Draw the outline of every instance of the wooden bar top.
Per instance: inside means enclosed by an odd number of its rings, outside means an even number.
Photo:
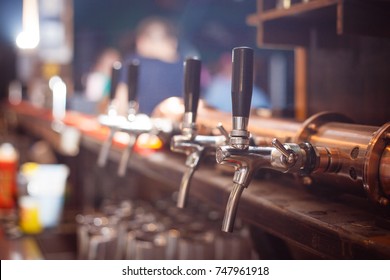
[[[390,220],[389,211],[373,204],[365,198],[316,186],[304,187],[298,180],[284,175],[260,172],[257,177],[243,193],[240,202],[238,214],[241,218],[251,224],[296,246],[303,248],[321,258],[334,259],[390,259]],[[146,155],[137,153],[132,156],[129,163],[129,168],[135,170],[143,175],[165,183],[172,187],[172,191],[178,190],[182,174],[185,170],[184,156],[173,153],[166,149],[162,149]],[[192,181],[189,200],[193,196],[220,209],[224,209],[232,186],[232,174],[225,175],[214,163],[206,162],[196,171]],[[101,145],[107,134],[106,129],[100,127],[94,117],[84,115],[74,112],[68,112],[64,122],[68,125],[78,128],[82,134],[80,145],[95,153],[99,152]],[[33,108],[26,103],[19,106],[6,106],[7,114],[16,114],[19,124],[28,129],[34,134],[46,138],[50,129],[50,118],[46,112]],[[111,151],[109,156],[111,160],[118,161],[123,147],[122,143],[116,143]],[[35,128],[40,125],[40,129]]]

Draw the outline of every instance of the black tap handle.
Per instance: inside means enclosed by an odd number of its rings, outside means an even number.
[[[253,85],[253,49],[248,47],[239,47],[233,49],[232,56],[232,85],[231,89],[232,93],[232,109],[233,117],[243,117],[248,118],[249,116],[251,104]]]
[[[128,65],[128,74],[127,78],[128,94],[128,101],[135,101],[137,97],[138,84],[138,80],[139,70],[140,64],[138,60],[134,59]]]
[[[117,61],[113,63],[112,67],[111,76],[110,95],[110,100],[113,100],[115,97],[117,86],[119,81],[119,77],[122,66],[122,64],[118,61]]]
[[[186,59],[184,63],[184,98],[185,112],[193,112],[193,117],[192,121],[195,122],[196,118],[198,104],[200,92],[200,82],[201,66],[201,62],[198,58],[192,57]]]

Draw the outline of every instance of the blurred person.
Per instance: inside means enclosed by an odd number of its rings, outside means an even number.
[[[203,98],[207,105],[222,111],[230,113],[232,111],[231,96],[232,62],[230,53],[223,53],[220,57],[217,63],[217,69],[204,93]],[[263,108],[270,109],[270,103],[265,93],[261,89],[254,85],[252,95],[251,108]]]
[[[174,24],[167,19],[158,17],[152,17],[142,20],[139,24],[135,33],[135,52],[127,55],[123,61],[123,65],[120,79],[121,83],[118,87],[117,96],[119,100],[118,104],[127,104],[126,99],[127,65],[134,59],[138,60],[140,65],[139,74],[137,100],[139,104],[139,112],[151,115],[156,106],[161,102],[166,99],[173,96],[181,97],[183,88],[183,60],[178,51],[178,35]]]

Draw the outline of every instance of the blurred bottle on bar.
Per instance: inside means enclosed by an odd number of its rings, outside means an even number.
[[[8,143],[4,143],[0,145],[0,211],[2,212],[14,209],[16,205],[16,180],[18,160],[18,153],[12,144]]]

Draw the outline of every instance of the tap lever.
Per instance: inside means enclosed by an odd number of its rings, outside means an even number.
[[[296,161],[296,155],[294,151],[290,149],[286,149],[285,147],[278,139],[274,138],[271,143],[273,147],[274,147],[283,155],[286,162],[286,163],[291,165],[295,163]]]
[[[252,96],[253,84],[253,49],[246,47],[239,47],[233,49],[232,58],[232,65],[233,69],[232,76],[231,92],[233,117],[240,117],[248,119],[250,110]],[[237,127],[233,127],[233,129],[238,129]],[[245,128],[241,128],[246,130],[246,125]]]
[[[196,113],[198,105],[200,89],[200,83],[201,61],[196,58],[187,58],[184,63],[184,94],[185,112],[191,112]]]
[[[226,140],[229,139],[230,136],[229,135],[228,131],[223,127],[222,123],[218,123],[217,127],[221,133],[226,139]]]
[[[127,77],[128,95],[128,102],[135,101],[137,97],[138,84],[138,80],[140,63],[137,59],[134,59],[127,65],[128,69]]]
[[[232,83],[231,87],[232,109],[232,130],[230,134],[230,145],[239,149],[247,149],[249,145],[249,138],[250,134],[247,129],[250,110],[253,86],[253,49],[246,47],[240,47],[238,48],[234,48],[232,54]]]
[[[134,121],[139,108],[138,102],[136,101],[137,97],[138,84],[139,68],[140,63],[138,59],[133,59],[127,66],[127,78],[128,110],[128,115],[127,117],[129,121]]]
[[[122,66],[121,62],[117,61],[115,62],[114,62],[112,66],[111,77],[110,96],[110,100],[112,101],[115,97],[117,87],[119,80],[119,76]]]
[[[201,65],[201,61],[195,57],[187,58],[184,63],[184,98],[185,114],[188,119],[184,119],[184,125],[190,125],[195,123],[200,92],[200,81]]]

